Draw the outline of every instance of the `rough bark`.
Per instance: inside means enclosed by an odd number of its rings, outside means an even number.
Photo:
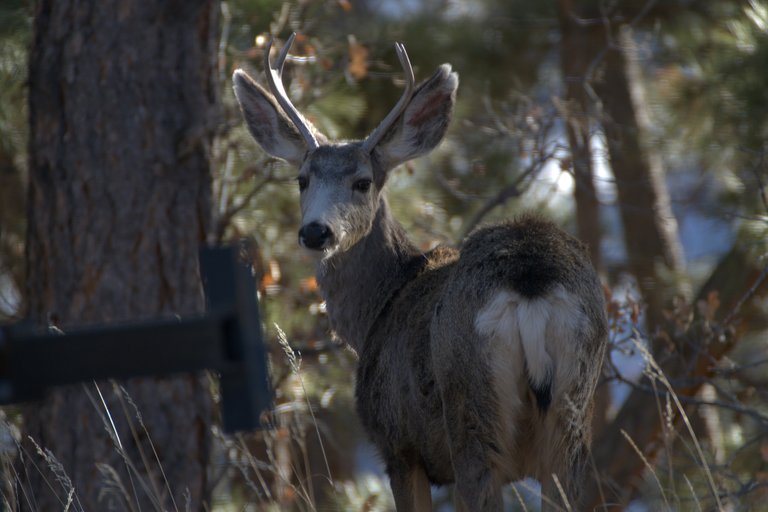
[[[218,3],[214,0],[172,1],[109,0],[98,2],[43,0],[37,6],[30,63],[30,148],[27,255],[27,314],[38,322],[52,321],[66,330],[71,325],[146,319],[199,312],[204,307],[196,257],[208,231],[211,194],[209,152],[216,112],[215,60],[218,26]],[[142,416],[145,433],[128,404],[127,413],[107,382],[100,385],[126,455],[135,469],[130,476],[108,433],[98,401],[94,406],[83,389],[96,390],[93,384],[53,391],[44,402],[26,409],[24,455],[19,466],[19,507],[37,510],[61,510],[69,492],[25,438],[29,435],[60,462],[75,491],[75,510],[167,510],[204,508],[212,402],[206,382],[200,375],[161,379],[136,379],[124,384]],[[125,487],[124,492],[106,485],[109,466]],[[139,434],[131,435],[131,423]]]

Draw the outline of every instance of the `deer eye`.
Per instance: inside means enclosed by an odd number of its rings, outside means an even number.
[[[353,183],[353,190],[358,191],[364,193],[368,192],[372,183],[370,179],[359,179]]]
[[[299,188],[300,191],[304,191],[307,188],[308,184],[308,180],[306,176],[299,176],[298,178],[297,176],[297,181]]]

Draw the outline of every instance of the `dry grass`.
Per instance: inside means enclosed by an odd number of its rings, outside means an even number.
[[[270,428],[256,433],[227,436],[214,426],[214,464],[211,469],[212,494],[215,498],[205,509],[215,511],[302,511],[347,510],[373,512],[394,509],[386,479],[368,474],[342,478],[334,473],[331,452],[339,451],[335,447],[329,451],[328,442],[335,434],[315,412],[319,402],[311,373],[306,375],[301,355],[292,348],[285,333],[277,327],[277,339],[286,357],[282,363],[290,375],[281,384],[281,399],[268,421]],[[658,393],[657,408],[647,413],[656,415],[663,428],[663,449],[654,453],[637,444],[627,432],[621,432],[645,468],[646,484],[642,485],[638,500],[651,510],[684,511],[739,511],[758,510],[754,496],[766,487],[758,472],[734,480],[733,459],[718,463],[706,439],[702,440],[687,412],[684,401],[647,348],[647,344],[636,333],[633,337],[634,350],[642,356],[645,366],[642,378]],[[138,494],[150,496],[154,510],[160,511],[172,493],[160,458],[138,408],[124,388],[113,382],[108,392],[117,397],[118,409],[110,410],[101,387],[95,383],[82,386],[100,416],[124,467],[121,471],[106,464],[98,464],[104,496],[117,497],[127,510],[140,511]],[[2,430],[5,440],[0,455],[5,482],[3,497],[6,510],[15,511],[22,502],[27,510],[37,510],[35,496],[26,483],[29,479],[17,473],[15,458],[20,457],[28,462],[27,467],[46,475],[45,485],[61,497],[61,511],[86,511],[64,467],[49,450],[32,442],[33,453],[24,449],[14,422],[3,420]],[[507,493],[507,510],[536,511],[539,488],[524,480],[511,487]],[[129,436],[132,444],[141,447],[140,439],[150,439],[147,450],[139,449],[134,459],[124,449],[127,440],[120,436]],[[450,511],[450,494],[437,494],[436,506]],[[171,511],[178,512],[191,510],[189,499],[179,504],[171,499]],[[127,419],[128,430],[120,434],[115,426],[115,414]],[[603,499],[603,510],[618,510]],[[564,509],[553,504],[557,510],[579,510],[569,503]],[[757,443],[765,447],[764,436]],[[157,479],[146,475],[161,475]]]

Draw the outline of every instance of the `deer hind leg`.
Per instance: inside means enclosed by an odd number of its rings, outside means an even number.
[[[538,477],[541,483],[542,501],[542,512],[559,510],[576,511],[581,510],[580,498],[589,455],[589,449],[588,434],[578,430],[566,433],[562,443],[551,443],[552,446],[559,446],[560,457],[556,456],[552,457],[552,463],[549,471],[542,471]]]
[[[450,301],[438,310],[432,324],[432,354],[434,371],[441,397],[444,425],[454,473],[457,510],[476,511],[501,511],[503,503],[501,488],[517,466],[511,441],[514,434],[514,420],[519,402],[518,389],[522,366],[518,345],[475,327],[475,317],[467,317],[473,310],[462,303]]]
[[[426,512],[432,510],[431,491],[431,487],[425,472],[421,466],[409,466],[399,463],[388,466],[388,472],[390,479],[390,484],[394,498],[397,512]]]
[[[576,511],[581,510],[579,506],[580,486],[580,479],[573,476],[574,467],[567,467],[562,471],[556,472],[540,478],[541,482],[541,491],[542,497],[541,508],[542,512],[557,511]]]
[[[445,421],[455,478],[455,493],[456,509],[460,511],[502,511],[501,483],[497,470],[494,466],[494,459],[498,458],[497,447],[483,424],[487,420],[477,408],[471,406],[471,399],[457,399],[454,393],[453,402],[447,402]]]
[[[452,358],[455,364],[443,366],[437,375],[443,406],[444,424],[454,472],[456,509],[470,512],[479,511],[502,511],[501,485],[498,470],[494,465],[501,455],[500,448],[495,440],[496,430],[495,412],[496,402],[493,391],[489,392],[490,380],[479,364],[473,364],[472,357]]]

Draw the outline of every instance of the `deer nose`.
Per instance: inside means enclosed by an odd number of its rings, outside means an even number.
[[[305,225],[299,230],[299,243],[306,248],[314,250],[321,250],[332,242],[333,235],[329,227],[323,224],[316,222],[312,222]]]

